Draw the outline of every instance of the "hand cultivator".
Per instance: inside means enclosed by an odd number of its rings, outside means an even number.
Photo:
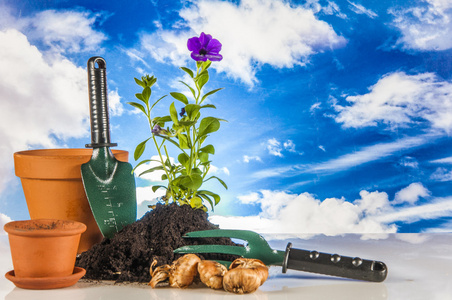
[[[218,229],[214,230],[210,230],[190,232],[183,237],[188,238],[226,237],[243,240],[248,243],[245,247],[235,246],[213,245],[195,245],[183,246],[173,251],[177,253],[219,253],[237,255],[247,258],[252,258],[259,259],[267,265],[271,265],[282,266],[282,272],[285,273],[289,269],[322,274],[353,279],[375,282],[381,282],[385,280],[388,270],[387,266],[382,262],[363,259],[356,257],[348,257],[335,254],[330,254],[292,248],[292,244],[288,243],[285,251],[273,250],[262,236],[255,232],[244,230],[227,230]]]

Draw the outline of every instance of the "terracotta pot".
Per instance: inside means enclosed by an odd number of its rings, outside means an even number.
[[[73,221],[48,219],[38,219],[40,220],[17,221],[7,223],[4,227],[5,231],[8,233],[12,259],[14,268],[14,273],[17,278],[43,278],[66,277],[73,274],[76,257],[81,234],[86,230],[86,226],[82,223]]]
[[[83,223],[87,226],[87,230],[81,237],[78,253],[88,250],[93,245],[101,241],[103,237],[96,223],[87,198],[85,193],[81,176],[81,165],[87,162],[91,159],[92,149],[44,149],[42,150],[31,150],[18,152],[14,154],[15,171],[16,176],[20,177],[31,219],[50,219],[71,220]],[[121,150],[113,150],[112,152],[119,161],[128,162],[128,152]]]

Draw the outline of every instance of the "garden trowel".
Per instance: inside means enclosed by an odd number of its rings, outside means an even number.
[[[86,147],[93,148],[93,152],[91,160],[81,166],[81,170],[82,178],[85,190],[92,212],[100,230],[105,237],[111,237],[125,226],[136,221],[137,208],[135,180],[132,171],[132,166],[126,162],[121,162],[116,159],[109,148],[117,145],[110,142],[110,135],[107,96],[106,69],[106,63],[104,59],[100,57],[93,57],[88,60],[88,80],[91,127],[91,144],[87,144]]]

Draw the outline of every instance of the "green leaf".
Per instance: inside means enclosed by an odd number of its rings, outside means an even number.
[[[187,105],[189,103],[187,98],[184,94],[176,92],[172,92],[170,93],[173,98],[180,101],[185,104]]]
[[[194,120],[198,113],[201,107],[202,106],[200,106],[196,104],[189,104],[185,106],[185,110],[187,114],[187,116],[191,119],[189,120]]]
[[[142,93],[143,101],[145,101],[147,103],[149,101],[151,94],[152,93],[150,88],[149,87],[145,87],[147,88],[144,88]]]
[[[213,202],[208,196],[204,194],[199,194],[198,192],[198,196],[199,196],[204,199],[210,204],[212,211],[214,211],[214,206]]]
[[[228,189],[228,188],[225,182],[216,176],[212,176],[210,177],[206,180],[204,181],[206,182],[211,179],[216,179],[226,188],[224,189]]]
[[[182,67],[180,68],[184,71],[192,78],[194,77],[194,74],[192,70],[188,68],[184,67]]]
[[[188,127],[193,125],[196,124],[196,121],[179,121],[179,125]]]
[[[160,98],[155,102],[154,103],[151,107],[150,110],[152,110],[157,103],[161,100],[167,96],[168,95],[165,95]]]
[[[137,160],[140,158],[143,153],[145,149],[145,146],[147,142],[150,138],[149,138],[144,141],[138,144],[134,152],[134,159]]]
[[[204,163],[208,161],[209,159],[209,154],[205,152],[200,152],[202,153],[199,153],[198,157],[200,161]]]
[[[142,175],[150,173],[156,171],[160,170],[164,170],[163,166],[159,165],[161,166],[157,166],[147,170],[139,174],[139,176],[143,176]]]
[[[141,93],[136,93],[135,96],[136,98],[144,102],[144,99]]]
[[[136,78],[134,78],[136,83],[142,87],[145,88],[146,87],[145,83],[140,80]]]
[[[143,105],[140,104],[135,102],[128,102],[126,103],[140,110],[146,115],[147,115],[146,111]]]
[[[201,186],[203,181],[201,176],[197,174],[192,174],[190,175],[181,176],[178,178],[181,178],[180,183],[183,186],[188,189],[195,190],[195,191]]]
[[[178,155],[178,159],[179,163],[181,163],[184,167],[188,169],[189,161],[190,159],[188,155],[184,153],[182,153]]]
[[[183,84],[187,87],[189,88],[192,93],[193,97],[196,98],[196,93],[194,89],[186,83],[182,81],[178,81]]]
[[[175,106],[174,101],[170,106],[170,115],[171,119],[175,125],[178,125],[178,119],[177,114],[178,114],[176,109]]]
[[[150,87],[151,87],[156,83],[157,79],[157,77],[156,79],[153,75],[148,82],[147,86]]]
[[[191,174],[195,174],[202,175],[203,171],[202,173],[201,169],[197,168],[193,168],[191,172],[193,173]]]
[[[166,174],[162,174],[161,179],[162,181],[163,179],[163,181],[168,179],[167,175]]]
[[[200,91],[204,85],[208,82],[209,78],[209,76],[207,72],[199,76],[198,81],[197,81]]]
[[[202,199],[199,197],[195,196],[190,199],[190,206],[194,208],[199,208],[203,205],[202,203]]]
[[[217,108],[213,105],[211,104],[207,104],[200,107],[203,108],[212,108],[216,109]]]
[[[208,60],[204,62],[203,61],[202,68],[203,71],[208,69],[210,66],[212,62],[209,60]]]
[[[220,201],[220,197],[219,195],[209,191],[205,190],[200,190],[199,189],[198,194],[203,194],[213,197],[215,201],[215,205],[217,205]]]
[[[144,160],[140,162],[133,168],[132,172],[134,172],[139,166],[152,161],[151,159],[147,159],[145,160]]]
[[[207,145],[199,149],[200,152],[203,152],[211,154],[215,154],[215,150],[214,146],[209,144],[210,145]]]
[[[206,98],[211,95],[225,88],[219,88],[214,90],[213,90],[205,94],[202,98],[201,102],[203,102],[205,99]]]
[[[169,168],[172,168],[173,167],[169,158],[170,157],[167,157],[164,164]]]
[[[200,123],[198,135],[201,137],[213,132],[217,131],[220,127],[220,124],[217,118],[211,117],[207,117],[203,119],[202,119]]]
[[[152,190],[154,193],[160,188],[168,189],[167,188],[166,186],[158,185],[154,185],[153,187],[152,185]]]
[[[179,147],[182,149],[190,149],[190,145],[189,145],[187,136],[184,134],[179,134],[178,137],[179,143]]]
[[[157,124],[162,127],[164,126],[166,122],[168,122],[172,121],[171,117],[169,116],[166,116],[162,117],[154,117],[156,118],[152,119],[152,123],[153,125]]]

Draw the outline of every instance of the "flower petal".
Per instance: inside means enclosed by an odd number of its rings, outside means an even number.
[[[211,61],[221,61],[223,58],[223,56],[217,53],[208,53],[205,57]]]
[[[193,52],[191,54],[191,58],[195,60],[196,61],[206,61],[207,59],[208,58],[204,55],[200,55],[199,53]]]
[[[202,47],[205,48],[206,48],[209,43],[212,39],[212,36],[210,34],[206,34],[203,32],[202,32],[199,38],[199,41]]]
[[[217,52],[221,51],[222,45],[217,39],[212,39],[207,46],[206,49],[209,53],[213,52],[215,53],[219,53]]]
[[[198,51],[202,48],[201,46],[200,39],[197,37],[191,37],[187,42],[187,46],[189,51],[193,51],[200,52]]]

